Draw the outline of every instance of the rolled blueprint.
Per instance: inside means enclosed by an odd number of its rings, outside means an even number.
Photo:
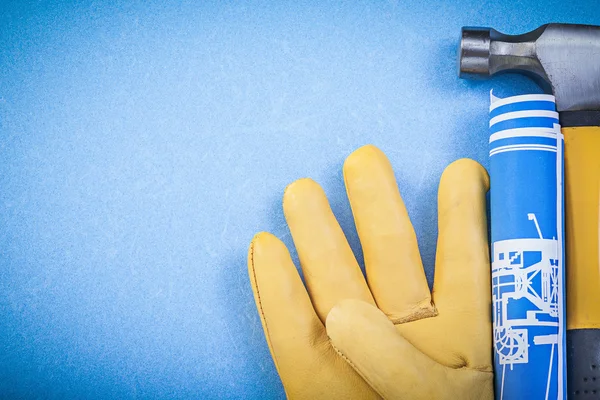
[[[490,110],[490,192],[492,259],[492,290],[495,379],[496,399],[504,400],[523,399],[566,399],[565,320],[564,287],[563,141],[553,95],[528,95],[499,99],[492,95]]]

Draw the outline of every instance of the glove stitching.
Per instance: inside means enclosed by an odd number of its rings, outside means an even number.
[[[352,368],[356,369],[355,365],[353,364],[351,360],[344,355],[333,343],[331,340],[331,338],[327,338],[329,339],[329,343],[339,356],[341,356]]]
[[[353,370],[357,372],[360,377],[370,386],[381,398],[385,398],[384,397],[377,389],[377,388],[371,386],[368,379],[361,372],[348,357],[343,354],[333,343],[330,337],[328,337],[329,341],[329,343],[334,350],[347,364],[351,366]]]
[[[276,368],[279,373],[279,368],[276,356],[274,351],[272,348],[272,343],[268,326],[262,304],[258,282],[256,275],[256,270],[254,262],[254,243],[252,241],[250,251],[250,261],[252,268],[253,279],[255,284],[256,292],[256,296],[260,313],[261,319],[263,322],[266,335],[267,342],[275,364]]]

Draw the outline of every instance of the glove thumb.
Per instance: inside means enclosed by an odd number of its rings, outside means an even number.
[[[326,322],[327,333],[336,351],[385,399],[425,400],[434,399],[477,399],[490,388],[483,388],[480,376],[481,372],[467,369],[456,370],[437,363],[407,341],[397,330],[392,322],[376,307],[357,300],[344,300],[334,307],[328,315]]]

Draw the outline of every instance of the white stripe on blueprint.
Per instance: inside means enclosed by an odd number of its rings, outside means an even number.
[[[556,146],[549,145],[535,144],[519,144],[513,145],[501,146],[490,150],[489,155],[492,156],[496,154],[513,151],[541,151],[556,152],[557,150]]]
[[[553,130],[544,131],[539,128],[535,127],[531,128],[519,128],[500,131],[490,135],[489,143],[491,143],[497,140],[512,138],[521,137],[533,137],[556,138],[557,134]]]
[[[490,111],[502,106],[515,103],[531,101],[544,101],[555,102],[555,97],[552,95],[539,94],[529,95],[514,96],[501,99],[496,97],[491,93],[492,100],[490,106]]]
[[[539,110],[528,110],[524,111],[517,111],[501,114],[495,117],[490,120],[490,128],[497,123],[509,120],[521,118],[545,118],[552,118],[558,120],[559,117],[557,111]]]
[[[549,370],[548,373],[546,391],[545,400],[549,400],[550,388],[551,383],[552,379],[551,380],[552,374],[552,369],[554,353],[554,344],[552,344],[551,351],[549,366]]]
[[[556,149],[540,148],[514,148],[510,149],[503,149],[498,151],[490,152],[489,157],[499,154],[508,152],[521,151],[541,151],[552,152],[556,153]]]
[[[558,400],[563,400],[564,384],[563,380],[564,374],[563,366],[564,360],[564,348],[563,344],[564,338],[564,318],[563,277],[564,264],[563,255],[563,198],[564,194],[563,179],[563,159],[564,155],[563,142],[564,137],[562,134],[560,124],[555,124],[554,128],[557,135],[556,179],[557,197],[557,244],[558,272],[557,281],[559,288],[557,295],[559,315],[557,351],[558,351]]]

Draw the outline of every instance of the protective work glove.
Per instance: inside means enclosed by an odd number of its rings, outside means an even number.
[[[420,256],[415,233],[398,190],[392,167],[383,153],[373,146],[365,146],[351,154],[344,163],[343,171],[348,196],[363,250],[368,284],[320,186],[310,179],[301,179],[291,184],[284,193],[283,208],[298,254],[306,283],[306,289],[284,244],[269,233],[258,233],[250,244],[248,259],[249,276],[268,345],[289,399],[365,399],[376,398],[416,400],[423,399],[493,399],[490,269],[488,250],[485,195],[489,187],[489,178],[484,168],[474,161],[465,159],[454,162],[443,172],[438,193],[439,233],[433,294],[429,291]]]

